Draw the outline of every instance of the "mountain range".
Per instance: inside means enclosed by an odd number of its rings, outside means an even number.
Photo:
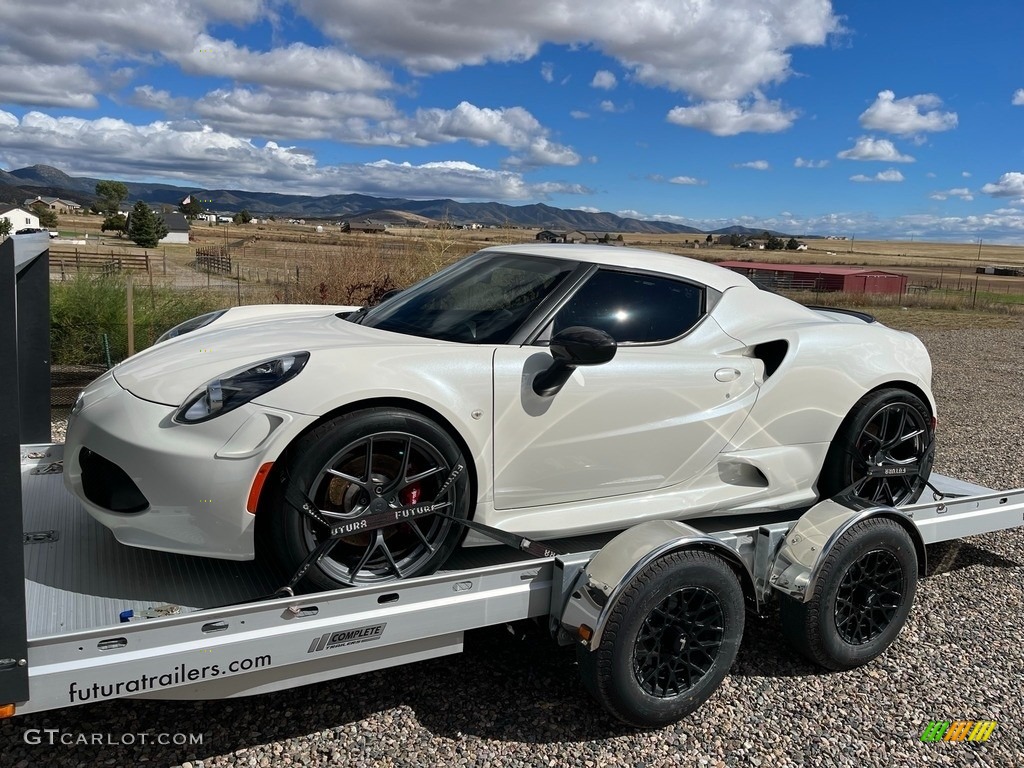
[[[339,194],[315,196],[222,189],[206,189],[155,183],[123,182],[129,190],[128,202],[140,200],[148,203],[178,205],[188,194],[201,200],[208,210],[220,212],[235,212],[245,209],[256,215],[288,216],[309,219],[411,219],[421,217],[430,220],[500,226],[509,225],[552,229],[634,233],[705,234],[702,230],[669,222],[622,217],[612,213],[557,208],[540,203],[516,206],[493,202],[469,203],[448,199],[412,200],[401,198],[381,198],[358,194]],[[95,187],[99,179],[87,177],[73,177],[52,166],[36,165],[9,171],[0,170],[0,204],[22,205],[25,199],[39,195],[66,198],[87,207],[96,200]],[[711,234],[761,235],[765,231],[737,226],[714,230]],[[774,236],[789,236],[769,230]]]

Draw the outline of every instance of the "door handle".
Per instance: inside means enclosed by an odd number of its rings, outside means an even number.
[[[732,368],[720,368],[715,373],[715,378],[720,382],[729,382],[734,381],[740,377],[741,373],[738,369]]]

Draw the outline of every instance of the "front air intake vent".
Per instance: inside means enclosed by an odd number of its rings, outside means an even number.
[[[114,512],[127,513],[139,512],[149,507],[148,501],[134,482],[123,469],[95,452],[83,447],[79,454],[79,464],[81,468],[83,491],[87,499],[98,506]]]

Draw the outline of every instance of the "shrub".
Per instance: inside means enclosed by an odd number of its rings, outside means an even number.
[[[126,282],[123,276],[103,277],[78,274],[72,280],[51,284],[51,360],[54,365],[106,365],[108,361],[115,363],[127,357],[127,325]],[[166,330],[188,319],[228,304],[229,297],[194,291],[182,291],[169,288],[137,285],[134,292],[135,351],[148,347]]]

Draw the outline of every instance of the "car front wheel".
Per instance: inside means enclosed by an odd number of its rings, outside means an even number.
[[[457,519],[468,519],[471,504],[468,466],[458,445],[444,429],[422,414],[395,408],[371,408],[332,419],[306,434],[289,452],[280,489],[271,512],[270,545],[287,571],[295,572],[306,557],[330,536],[328,526],[348,524],[353,533],[338,538],[319,561],[314,563],[304,578],[310,587],[322,590],[381,583],[433,573],[451,555],[464,531]],[[431,503],[439,513],[420,516],[380,528],[361,530],[361,520],[375,514],[417,509]],[[303,513],[295,502],[298,498],[313,504],[320,520]]]

